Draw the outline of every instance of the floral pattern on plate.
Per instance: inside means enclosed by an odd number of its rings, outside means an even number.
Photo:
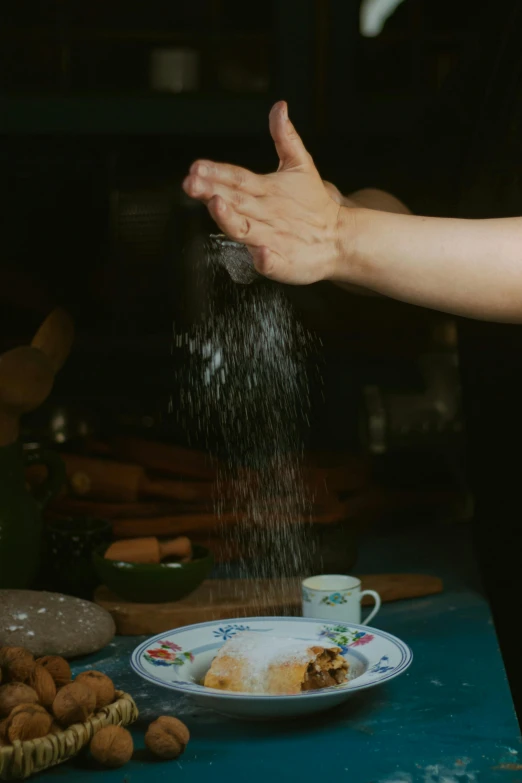
[[[375,664],[368,670],[372,673],[383,673],[393,670],[394,666],[389,665],[389,656],[385,655]]]
[[[320,632],[320,636],[325,637],[337,646],[341,648],[341,654],[345,654],[350,647],[355,647],[365,645],[370,643],[374,640],[374,635],[364,631],[348,628],[342,624],[338,626],[324,626],[322,631]]]
[[[238,633],[238,632],[250,630],[250,627],[246,625],[234,624],[229,624],[229,625],[221,627],[213,631],[214,637],[227,641]]]
[[[183,666],[187,661],[194,662],[194,656],[191,651],[184,652],[180,646],[168,640],[161,640],[156,644],[159,646],[148,649],[144,655],[145,659],[156,666]]]

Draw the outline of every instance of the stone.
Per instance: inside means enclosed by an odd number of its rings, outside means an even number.
[[[46,655],[58,655],[67,659],[92,653],[107,645],[115,635],[115,624],[110,614],[103,608],[89,601],[56,593],[41,591],[0,589],[0,646],[21,646],[31,651],[36,658]]]

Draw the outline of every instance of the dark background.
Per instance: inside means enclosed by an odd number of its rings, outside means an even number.
[[[466,0],[404,0],[375,37],[364,36],[358,0],[274,0],[250,4],[236,0],[193,0],[189,3],[121,1],[4,0],[0,7],[0,114],[2,186],[2,261],[0,265],[0,351],[28,341],[51,307],[61,303],[73,314],[77,328],[76,346],[56,385],[53,399],[78,404],[108,427],[128,428],[182,441],[186,435],[167,412],[172,388],[171,326],[188,327],[203,307],[192,291],[185,247],[213,229],[204,209],[184,198],[179,185],[196,156],[229,161],[263,172],[272,170],[277,162],[266,125],[272,102],[283,98],[323,177],[347,192],[365,186],[386,187],[405,199],[414,210],[432,214],[494,214],[488,199],[459,202],[459,164],[464,154],[489,64],[478,57],[455,93],[450,76],[468,62],[470,33],[478,21],[477,3]],[[516,697],[519,653],[508,630],[508,616],[518,600],[518,452],[520,372],[516,366],[521,346],[518,328],[460,324],[444,316],[376,298],[351,296],[325,284],[287,291],[301,319],[321,337],[323,386],[315,388],[310,447],[371,456],[380,481],[411,492],[434,491],[431,515],[406,502],[393,524],[432,524],[442,516],[450,548],[452,526],[471,515],[470,483],[478,510],[475,520],[478,547]],[[153,48],[188,48],[198,53],[198,88],[177,94],[153,91],[148,68]],[[492,54],[505,21],[503,3],[488,4],[482,44]],[[464,420],[472,447],[467,478],[464,469]],[[464,388],[464,412],[460,403],[459,361]]]
[[[189,4],[100,2],[51,2],[44,5],[28,2],[3,2],[0,130],[5,134],[1,148],[3,177],[1,313],[0,332],[7,346],[27,339],[52,304],[64,304],[74,315],[79,333],[74,358],[59,381],[67,390],[103,406],[111,396],[118,406],[148,397],[151,409],[164,406],[171,382],[165,373],[173,319],[183,326],[197,316],[199,303],[192,300],[182,252],[192,238],[213,229],[204,209],[183,197],[179,185],[196,156],[235,162],[263,173],[277,165],[266,117],[273,102],[283,97],[323,176],[345,192],[367,185],[385,186],[414,202],[432,192],[411,162],[411,149],[426,109],[436,104],[438,90],[461,49],[467,2],[460,3],[457,15],[449,3],[404,2],[374,39],[360,35],[359,2],[292,0],[251,5],[229,0],[198,0]],[[353,415],[354,399],[367,384],[387,384],[399,391],[423,386],[415,364],[420,351],[433,349],[441,332],[436,316],[394,303],[349,297],[327,285],[288,291],[308,325],[323,333],[333,362],[324,369],[336,377],[328,387],[336,398],[315,430],[317,438],[340,448],[356,448],[360,434]],[[197,52],[200,66],[198,90],[181,94],[157,93],[148,88],[150,51],[158,47],[189,47]]]

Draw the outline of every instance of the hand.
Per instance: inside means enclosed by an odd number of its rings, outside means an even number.
[[[358,205],[349,198],[343,195],[336,186],[329,182],[323,179],[323,184],[328,193],[335,202],[341,206],[345,206],[347,207],[354,208]]]
[[[183,184],[186,194],[206,204],[213,219],[228,237],[246,244],[253,257],[256,268],[260,273],[272,279],[291,284],[307,284],[329,278],[334,272],[339,252],[339,217],[342,207],[338,197],[342,194],[329,183],[323,183],[312,159],[289,119],[286,102],[279,102],[271,109],[269,121],[270,131],[280,160],[277,172],[264,175],[258,175],[239,167],[202,160],[194,162]]]

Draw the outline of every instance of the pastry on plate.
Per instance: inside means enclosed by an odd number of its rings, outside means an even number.
[[[290,695],[342,684],[347,681],[349,665],[338,647],[323,647],[309,641],[284,637],[271,637],[264,634],[252,632],[242,632],[227,641],[219,651],[204,679],[204,686],[214,689],[259,694]]]

